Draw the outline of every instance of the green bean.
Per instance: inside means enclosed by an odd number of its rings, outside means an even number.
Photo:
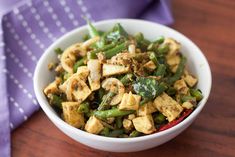
[[[166,60],[165,56],[160,55],[157,57],[159,64],[166,64]]]
[[[182,97],[181,100],[183,102],[187,102],[188,101],[192,102],[196,102],[196,98],[192,96],[186,96],[186,95]]]
[[[96,59],[97,58],[96,54],[100,52],[106,51],[115,47],[116,44],[114,43],[112,43],[108,45],[103,46],[105,47],[99,48],[89,52],[88,54],[88,58],[91,59]]]
[[[161,36],[156,40],[155,39],[154,43],[161,44],[164,42],[165,38],[162,36]]]
[[[125,75],[119,80],[123,83],[124,86],[133,81],[133,77],[134,75],[130,73]]]
[[[57,48],[54,50],[57,55],[58,53],[58,55],[63,53],[63,50],[61,48]]]
[[[96,36],[99,36],[99,33],[96,29],[88,19],[86,19],[88,25],[89,33],[90,37],[92,38]]]
[[[168,45],[165,45],[158,47],[157,51],[161,54],[166,54],[169,50],[169,46]]]
[[[190,94],[195,97],[197,101],[200,101],[203,97],[203,96],[200,90],[196,89],[190,89]]]
[[[121,117],[116,117],[115,121],[116,120],[117,129],[118,127],[120,129],[122,126],[122,117],[120,116]]]
[[[117,23],[112,29],[112,30],[107,33],[106,38],[108,40],[113,42],[117,42],[122,40],[126,40],[128,38],[128,34],[120,24],[121,23]]]
[[[155,76],[159,76],[164,77],[164,76],[166,72],[166,66],[163,64],[159,64],[156,71],[154,73]]]
[[[135,33],[137,34],[133,37],[135,38],[137,42],[139,42],[145,39],[144,38],[144,37],[142,33],[141,32],[137,32],[139,33]]]
[[[109,136],[110,130],[108,127],[105,127],[100,133],[100,135],[107,136]]]
[[[149,56],[150,60],[154,62],[154,63],[157,67],[159,63],[158,62],[156,54],[154,52],[150,52]]]
[[[130,110],[120,110],[116,108],[111,109],[102,111],[95,111],[94,114],[96,116],[99,118],[103,119],[112,117],[116,117],[128,115],[135,112],[136,111]]]
[[[105,122],[104,123],[105,120],[106,119],[102,119],[103,121],[101,121],[101,122],[103,126],[108,128],[112,130],[116,129],[111,125]]]
[[[59,108],[62,109],[62,102],[63,102],[62,98],[54,94],[53,94],[50,101],[52,105],[54,105]]]
[[[148,46],[151,42],[149,40],[145,39],[141,41],[140,42],[139,44],[142,51],[146,51]]]
[[[157,124],[162,124],[166,119],[166,118],[163,114],[159,112],[154,118],[154,122]]]
[[[98,108],[98,110],[104,110],[109,104],[111,100],[111,99],[117,94],[113,92],[109,92],[108,94],[103,96],[103,99]]]
[[[155,52],[157,50],[158,44],[154,43],[150,43],[147,48],[148,51],[154,51]]]
[[[101,103],[103,97],[105,94],[105,90],[102,88],[101,87],[98,91],[98,98]]]
[[[126,31],[121,25],[122,24],[118,23],[114,26],[114,31],[116,31],[122,36],[126,38],[128,37],[128,33]]]
[[[105,54],[106,59],[109,59],[119,53],[126,49],[127,49],[127,43],[125,42],[123,43],[122,43],[111,49],[104,51],[104,56]]]
[[[180,78],[183,73],[186,62],[186,58],[184,57],[182,57],[179,64],[175,74],[170,78],[169,78],[167,82],[170,84],[172,84],[176,81],[180,79]]]
[[[140,106],[141,106],[145,104],[150,101],[151,101],[151,99],[145,98],[144,99],[140,101]]]
[[[87,102],[83,102],[85,103],[81,103],[79,106],[77,111],[80,113],[88,113],[89,111],[89,103]]]
[[[89,34],[85,34],[84,36],[83,34],[83,41],[85,41],[89,39],[90,39],[90,38]]]
[[[89,34],[91,38],[98,36],[102,36],[100,35],[103,34],[103,32],[97,30],[87,18],[85,18],[87,22],[89,31]],[[96,41],[96,45],[99,49],[100,48],[104,46],[104,42],[103,39],[101,40],[97,42]]]
[[[146,50],[149,44],[150,44],[152,43],[148,40],[144,38],[143,34],[139,32],[140,33],[137,33],[134,37],[136,40],[138,45],[142,50]]]
[[[119,130],[114,130],[110,132],[109,137],[117,137],[123,134],[124,132],[124,130],[122,129],[117,129]]]
[[[84,66],[84,62],[85,62],[87,58],[85,57],[84,57],[80,59],[74,64],[73,69],[74,73],[77,72],[78,67],[82,66],[83,64]]]
[[[129,136],[130,137],[137,137],[141,135],[141,133],[136,130],[135,130],[131,132]]]
[[[172,95],[171,96],[176,94],[177,90],[176,89],[172,87],[168,87],[168,90],[166,91],[168,95]]]
[[[161,82],[156,89],[156,96],[158,96],[162,94],[166,89],[167,91],[167,87],[168,88],[166,83],[162,82]]]

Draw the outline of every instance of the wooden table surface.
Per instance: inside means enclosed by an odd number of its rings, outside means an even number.
[[[175,22],[172,27],[186,35],[191,39],[202,49],[209,61],[212,71],[213,84],[211,94],[207,104],[198,118],[188,129],[171,141],[160,146],[149,150],[133,153],[116,153],[104,152],[89,148],[76,142],[65,135],[55,127],[41,110],[33,115],[29,120],[13,132],[12,137],[12,155],[23,157],[40,157],[44,156],[51,157],[90,157],[112,156],[119,157],[133,156],[137,157],[144,156],[160,156],[169,157],[167,156],[181,157],[185,156],[190,157],[210,157],[208,156],[218,157],[223,156],[228,157],[235,156],[235,93],[235,36],[235,0],[190,0],[186,1],[182,0],[175,0],[173,3],[173,11]]]

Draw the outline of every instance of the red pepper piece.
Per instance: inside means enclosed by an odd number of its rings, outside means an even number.
[[[188,116],[190,115],[193,110],[191,109],[187,109],[189,110],[184,111],[182,115],[182,116],[177,119],[170,122],[164,125],[159,128],[159,131],[162,131],[170,128],[178,124],[182,121]]]

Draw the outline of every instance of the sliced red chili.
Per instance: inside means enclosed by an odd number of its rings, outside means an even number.
[[[182,116],[177,119],[170,122],[164,125],[159,128],[159,131],[162,131],[170,128],[178,124],[182,121],[188,116],[190,115],[193,110],[191,109],[184,111],[182,115]]]

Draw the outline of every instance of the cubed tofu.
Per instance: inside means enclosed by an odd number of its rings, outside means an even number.
[[[133,124],[131,120],[127,119],[124,119],[123,122],[123,127],[128,131],[132,129],[133,128]]]
[[[75,100],[80,103],[84,101],[92,92],[84,81],[80,80],[78,80],[76,85],[74,85],[78,87],[76,88],[72,91],[72,95],[73,94]]]
[[[136,117],[135,114],[129,114],[128,117],[129,120],[132,120]]]
[[[86,121],[85,130],[88,132],[94,134],[98,134],[104,129],[103,125],[99,119],[94,116],[91,116],[87,122]]]
[[[92,91],[98,90],[100,87],[101,70],[101,64],[98,59],[92,59],[87,62],[87,66],[90,72],[89,76],[88,77],[89,84]]]
[[[154,123],[153,119],[151,115],[145,115],[145,116],[134,118],[132,121],[134,126],[136,130],[145,134],[150,134],[154,132],[155,131],[156,131],[154,124]]]
[[[157,110],[153,105],[153,101],[152,103],[151,101],[144,104],[145,105],[140,106],[137,112],[138,117],[139,116],[143,116],[151,114],[154,112],[158,111]]]
[[[176,73],[177,69],[178,69],[178,65],[174,65],[176,66],[171,66],[170,68],[171,72]]]
[[[101,85],[100,86],[100,81],[95,81],[90,78],[92,77],[88,77],[88,80],[91,91],[94,91],[99,89]]]
[[[183,108],[187,109],[191,109],[195,106],[193,104],[187,101],[183,103],[182,106]]]
[[[77,75],[79,77],[83,80],[85,81],[85,79],[86,81],[89,74],[89,70],[87,66],[81,66],[77,68],[77,71],[75,77]]]
[[[174,84],[174,88],[178,91],[178,93],[186,95],[188,93],[189,89],[186,84],[184,80],[185,79],[179,79],[181,80],[177,80]]]
[[[178,65],[180,62],[180,56],[178,55],[169,55],[171,56],[167,56],[166,59],[168,65],[172,67]]]
[[[195,86],[198,80],[196,79],[198,78],[196,78],[191,75],[187,74],[188,75],[183,76],[183,78],[189,87],[191,87]]]
[[[138,110],[141,97],[141,96],[134,94],[133,95],[130,91],[129,93],[125,93],[123,96],[122,100],[118,107],[119,107],[120,110]]]
[[[178,53],[181,47],[180,43],[179,43],[175,40],[171,38],[165,38],[163,45],[168,45],[169,46],[169,50],[168,55],[173,55],[177,53],[177,51]]]
[[[63,102],[62,105],[63,112],[63,116],[65,121],[66,122],[71,125],[77,128],[79,128],[83,127],[85,123],[84,121],[84,117],[82,113],[78,113],[77,110],[80,104],[77,102]]]
[[[152,71],[156,69],[157,67],[154,63],[153,61],[148,61],[148,62],[144,64],[144,68],[145,68],[150,71]]]
[[[103,71],[102,76],[105,77],[115,75],[127,73],[129,72],[130,68],[125,66],[120,65],[104,64],[103,65],[103,69],[102,69]]]
[[[170,122],[177,118],[183,110],[183,109],[179,103],[178,103],[172,98],[165,93],[162,94],[156,98],[155,97],[154,104],[154,105],[158,110],[159,111],[165,116],[166,116],[169,122]]]
[[[60,90],[58,90],[58,86],[56,82],[57,81],[54,81],[48,85],[44,90],[45,95],[56,93]]]

